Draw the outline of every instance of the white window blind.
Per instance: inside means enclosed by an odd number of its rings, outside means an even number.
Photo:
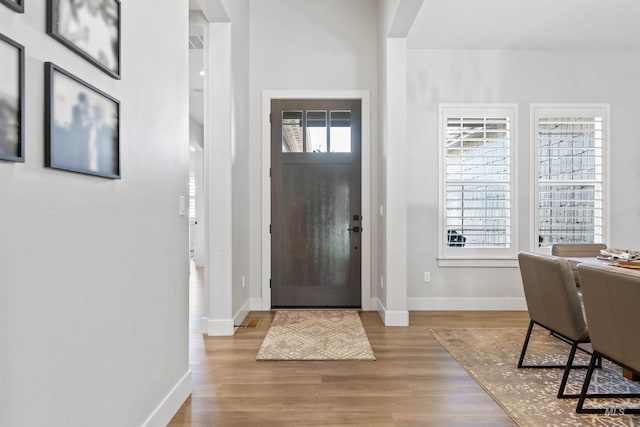
[[[604,185],[606,130],[608,107],[597,108],[559,107],[538,107],[534,109],[536,141],[536,166],[537,175],[536,207],[536,219],[538,246],[547,247],[554,243],[599,243],[604,241],[605,203]]]
[[[486,106],[469,108],[459,107],[441,107],[443,168],[444,172],[443,197],[443,227],[442,244],[444,256],[469,256],[476,253],[484,256],[513,254],[513,163],[514,107],[510,108]]]

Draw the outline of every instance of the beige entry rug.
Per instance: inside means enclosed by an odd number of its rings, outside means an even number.
[[[517,365],[527,329],[513,328],[439,329],[428,329],[437,340],[518,425],[535,427],[542,426],[640,426],[640,416],[628,415],[575,414],[577,399],[560,399],[556,397],[564,369],[518,369]],[[548,331],[535,326],[524,364],[565,364],[571,346],[551,336]],[[621,368],[603,359],[603,370],[596,369],[588,393],[640,393],[640,383],[624,379]],[[585,408],[591,407],[610,408],[640,407],[640,399],[586,399]],[[587,369],[571,370],[566,392],[572,394],[580,392]],[[578,351],[575,364],[583,365],[588,363],[590,356]]]
[[[280,310],[277,311],[256,358],[258,360],[376,360],[368,340],[362,323],[357,311],[351,310]]]

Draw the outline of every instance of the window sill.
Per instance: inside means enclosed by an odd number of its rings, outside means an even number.
[[[437,258],[439,267],[483,267],[506,268],[518,268],[518,260],[516,257],[502,258],[453,258],[450,257],[446,258]]]

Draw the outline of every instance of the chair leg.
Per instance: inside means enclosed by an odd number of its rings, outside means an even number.
[[[579,398],[576,409],[576,413],[584,413],[583,405],[586,397],[591,379],[596,363],[596,360],[600,357],[594,352],[592,355],[588,370],[587,371],[581,392]]]
[[[576,351],[578,347],[578,343],[575,341],[572,345],[567,362],[567,363],[559,389],[557,396],[559,398],[575,398],[580,396],[577,394],[565,394],[564,392],[572,366]]]
[[[593,371],[602,360],[602,356],[594,352],[592,356],[578,401],[576,408],[576,413],[600,414],[613,415],[640,414],[640,409],[636,408],[584,408],[584,402],[587,397],[596,398],[640,398],[640,394],[636,393],[622,393],[588,394],[588,390],[592,377]]]
[[[523,363],[530,338],[534,324],[533,320],[530,320],[530,321],[526,336],[522,349],[519,361],[517,366],[518,368],[522,368],[523,367]]]

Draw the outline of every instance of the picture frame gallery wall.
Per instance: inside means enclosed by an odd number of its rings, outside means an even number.
[[[53,169],[112,179],[121,179],[119,126],[120,120],[120,104],[118,100],[87,81],[80,78],[66,68],[57,65],[58,61],[44,60],[45,71],[44,148],[44,166]],[[121,42],[121,11],[120,0],[46,0],[46,33],[98,69],[114,79],[121,80],[120,48]],[[25,60],[25,47],[17,41],[0,33],[0,61],[6,69],[0,82],[0,160],[19,163],[25,163],[25,101]],[[25,10],[24,0],[0,0],[0,7],[5,6],[17,13],[23,14]]]

